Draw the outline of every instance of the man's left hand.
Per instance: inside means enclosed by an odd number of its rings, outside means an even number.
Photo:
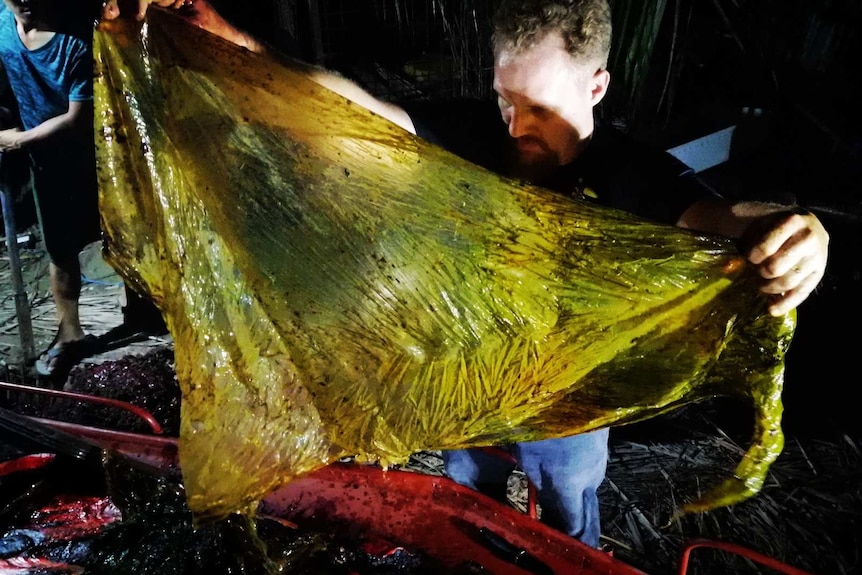
[[[747,258],[757,269],[764,281],[760,290],[770,297],[769,313],[776,316],[786,313],[801,304],[816,288],[824,276],[827,262],[829,235],[817,217],[804,209],[793,209],[763,216],[751,224],[745,236],[748,247]]]

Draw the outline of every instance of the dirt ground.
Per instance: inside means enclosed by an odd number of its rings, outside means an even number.
[[[57,323],[54,305],[50,295],[47,256],[38,241],[38,225],[19,231],[19,235],[36,238],[32,244],[24,244],[19,247],[22,281],[32,328],[32,349],[27,352],[27,342],[22,340],[15,297],[16,289],[5,241],[0,249],[0,380],[6,374],[6,380],[19,378],[28,379],[37,377],[26,358],[38,356],[51,342],[55,334]],[[83,283],[80,304],[81,323],[86,332],[97,336],[122,323],[124,299],[122,280],[101,256],[101,245],[97,242],[87,247],[81,255]],[[167,335],[127,345],[84,360],[89,365],[133,354],[145,353],[153,348],[170,344],[171,338]]]

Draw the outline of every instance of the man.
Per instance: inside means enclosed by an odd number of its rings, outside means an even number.
[[[816,288],[825,271],[829,237],[819,220],[806,211],[772,204],[725,201],[697,180],[692,171],[666,153],[645,146],[608,127],[595,125],[594,108],[606,95],[611,75],[606,68],[611,39],[611,18],[607,0],[502,0],[494,19],[494,85],[498,104],[479,102],[424,102],[400,106],[380,101],[342,77],[321,70],[314,78],[320,83],[410,131],[491,170],[662,222],[744,240],[747,258],[764,279],[760,289],[770,299],[769,312],[779,316],[798,306]],[[606,472],[608,429],[570,437],[506,446],[537,489],[543,521],[596,548],[599,544],[600,526],[597,492]],[[506,479],[514,464],[478,449],[443,452],[447,474],[455,480],[499,498],[505,497]],[[221,22],[217,33],[249,47],[248,36]],[[138,0],[138,17],[143,17],[149,1]],[[153,0],[163,6],[176,4],[168,0]]]

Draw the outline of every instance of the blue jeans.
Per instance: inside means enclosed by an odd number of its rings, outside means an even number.
[[[608,427],[591,432],[562,438],[514,444],[507,448],[536,489],[543,522],[595,548],[599,548],[600,518],[597,491],[605,476],[608,457]],[[507,478],[516,464],[477,448],[442,452],[446,474],[455,481],[501,500],[505,500]]]

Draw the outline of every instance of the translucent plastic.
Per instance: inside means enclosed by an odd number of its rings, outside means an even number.
[[[547,438],[640,420],[716,394],[747,397],[756,405],[756,436],[733,478],[686,509],[695,510],[734,503],[758,491],[783,442],[780,424],[784,355],[795,327],[795,315],[771,319],[753,284],[755,278],[730,241],[655,224],[498,177],[421,140],[311,81],[302,66],[249,52],[170,15],[153,10],[144,24],[125,19],[103,24],[96,36],[98,154],[106,257],[125,280],[154,297],[174,336],[177,372],[183,391],[180,458],[191,509],[202,519],[247,509],[289,480],[350,454],[392,465],[415,451]]]

